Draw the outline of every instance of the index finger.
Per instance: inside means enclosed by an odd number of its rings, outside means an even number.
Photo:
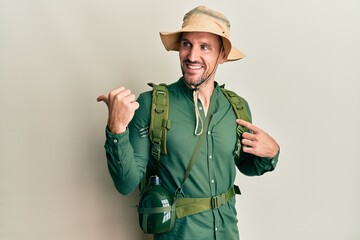
[[[236,122],[240,125],[245,127],[252,131],[254,133],[259,132],[260,130],[260,129],[251,123],[241,119],[237,119]]]

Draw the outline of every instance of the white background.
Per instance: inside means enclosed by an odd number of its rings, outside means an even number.
[[[0,217],[0,239],[13,240],[23,239],[30,240],[88,240],[143,239],[137,223],[136,203],[137,193],[125,197],[117,193],[108,174],[103,146],[107,112],[104,103],[96,103],[96,97],[120,85],[129,86],[136,94],[149,89],[147,82],[175,82],[180,75],[177,52],[166,52],[161,43],[158,32],[179,30],[183,15],[193,7],[204,4],[225,14],[232,23],[232,43],[247,55],[245,59],[219,66],[217,80],[247,99],[252,110],[254,123],[269,132],[281,144],[281,154],[278,166],[274,172],[261,177],[246,177],[239,174],[236,181],[242,188],[243,196],[236,196],[241,240],[298,240],[303,239],[360,240],[360,126],[360,11],[360,2],[356,0],[327,0],[185,1],[155,0],[150,1],[80,0],[65,1],[55,0],[0,0]]]

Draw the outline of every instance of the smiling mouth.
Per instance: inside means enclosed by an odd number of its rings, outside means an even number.
[[[188,68],[192,70],[197,70],[202,68],[202,66],[198,65],[186,64],[187,68]]]
[[[203,67],[202,64],[195,62],[196,63],[192,62],[186,61],[184,62],[187,68],[191,70],[198,70],[202,68]]]

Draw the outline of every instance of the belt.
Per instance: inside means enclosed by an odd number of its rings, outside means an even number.
[[[234,185],[234,186],[230,188],[227,192],[221,194],[210,198],[177,198],[176,201],[176,214],[177,218],[180,218],[205,211],[205,210],[218,208],[228,202],[231,198],[235,196],[235,194],[240,194],[240,190],[239,187]]]

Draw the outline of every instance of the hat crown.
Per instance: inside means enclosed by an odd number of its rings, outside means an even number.
[[[197,26],[201,25],[204,26],[209,25],[216,24],[220,31],[220,32],[216,33],[216,34],[225,36],[229,38],[230,36],[230,23],[228,19],[222,14],[204,6],[200,6],[191,10],[183,16],[183,23],[182,28],[188,27],[192,25],[197,25]]]
[[[180,45],[181,37],[184,32],[206,32],[215,34],[221,37],[223,44],[224,51],[226,55],[228,61],[233,61],[238,60],[246,56],[241,52],[232,46],[230,39],[230,23],[228,19],[221,13],[204,6],[199,6],[189,11],[189,12],[184,15],[183,20],[182,28],[178,31],[174,32],[160,32],[161,40],[166,50],[171,51],[169,50],[180,51]]]

